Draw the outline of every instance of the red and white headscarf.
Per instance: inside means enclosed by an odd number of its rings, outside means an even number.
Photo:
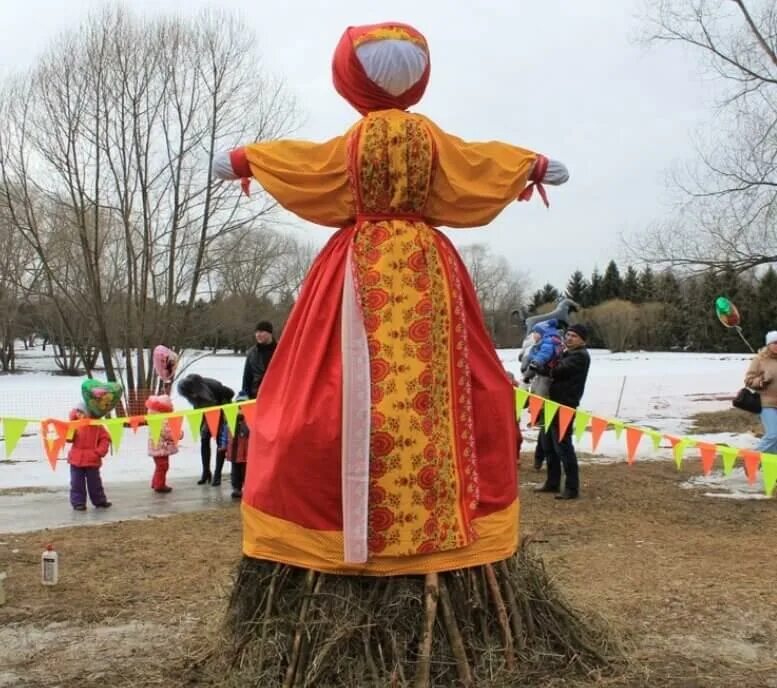
[[[430,72],[430,55],[425,37],[411,26],[397,22],[387,22],[378,24],[347,28],[340,40],[335,51],[332,66],[334,86],[338,93],[363,115],[376,110],[395,108],[404,110],[418,102],[425,92]]]

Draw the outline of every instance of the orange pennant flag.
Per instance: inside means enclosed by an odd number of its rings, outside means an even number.
[[[703,471],[705,475],[709,475],[712,471],[714,462],[717,452],[717,448],[715,444],[697,442],[697,446],[699,449],[702,466]]]
[[[594,416],[592,416],[591,421],[592,451],[596,451],[596,449],[602,436],[608,425],[608,420]]]
[[[167,419],[168,427],[170,428],[170,432],[174,440],[177,442],[183,437],[182,425],[183,421],[183,416],[172,416]]]
[[[144,416],[132,416],[127,419],[128,423],[134,433],[136,433],[139,427],[145,424]]]
[[[627,458],[628,463],[633,464],[635,460],[638,447],[644,433],[640,428],[628,426],[626,428]]]
[[[756,483],[757,473],[761,460],[761,456],[759,452],[751,450],[742,450],[741,455],[743,458],[746,476],[750,485]]]
[[[247,425],[249,429],[253,427],[255,417],[256,405],[255,401],[250,403],[240,405],[240,411],[243,415]]]
[[[561,405],[557,411],[559,427],[559,437],[563,438],[565,435],[574,417],[575,413],[574,409]]]
[[[218,437],[219,426],[221,417],[221,410],[217,408],[205,412],[204,415],[211,437],[216,438]]]
[[[58,457],[65,445],[70,426],[67,422],[51,419],[46,419],[41,421],[41,435],[45,452],[52,469],[55,470]]]
[[[544,398],[534,395],[530,395],[528,405],[530,414],[529,419],[530,424],[532,425],[536,424],[540,412],[543,408],[544,402]]]

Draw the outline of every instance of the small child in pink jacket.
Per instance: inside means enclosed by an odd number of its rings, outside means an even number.
[[[175,437],[169,423],[164,422],[158,441],[149,438],[148,453],[155,461],[155,468],[151,484],[152,489],[159,493],[168,493],[173,489],[166,484],[166,477],[169,467],[169,456],[178,452],[178,442],[181,437]],[[150,396],[145,403],[146,408],[152,413],[168,413],[173,411],[173,404],[169,395]]]

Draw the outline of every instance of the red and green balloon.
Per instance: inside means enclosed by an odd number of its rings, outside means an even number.
[[[729,327],[739,327],[741,320],[739,312],[736,306],[726,297],[721,296],[716,299],[715,305],[717,317],[724,326]]]

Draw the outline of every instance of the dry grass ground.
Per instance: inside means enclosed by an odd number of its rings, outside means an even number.
[[[562,503],[522,488],[522,527],[577,607],[604,615],[626,642],[634,663],[628,675],[605,685],[680,688],[777,688],[777,597],[773,589],[777,566],[777,500],[748,501],[716,500],[679,486],[687,476],[676,472],[672,463],[584,466],[582,500]],[[16,535],[0,535],[0,571],[7,571],[7,604],[0,608],[0,687],[177,686],[204,685],[188,669],[216,641],[240,547],[239,510],[234,508],[157,519]],[[61,583],[54,588],[41,588],[38,571],[40,551],[52,539],[61,557]],[[687,461],[686,471],[696,473],[699,467]],[[218,685],[220,677],[210,675],[208,685]],[[572,685],[561,680],[552,685]]]

